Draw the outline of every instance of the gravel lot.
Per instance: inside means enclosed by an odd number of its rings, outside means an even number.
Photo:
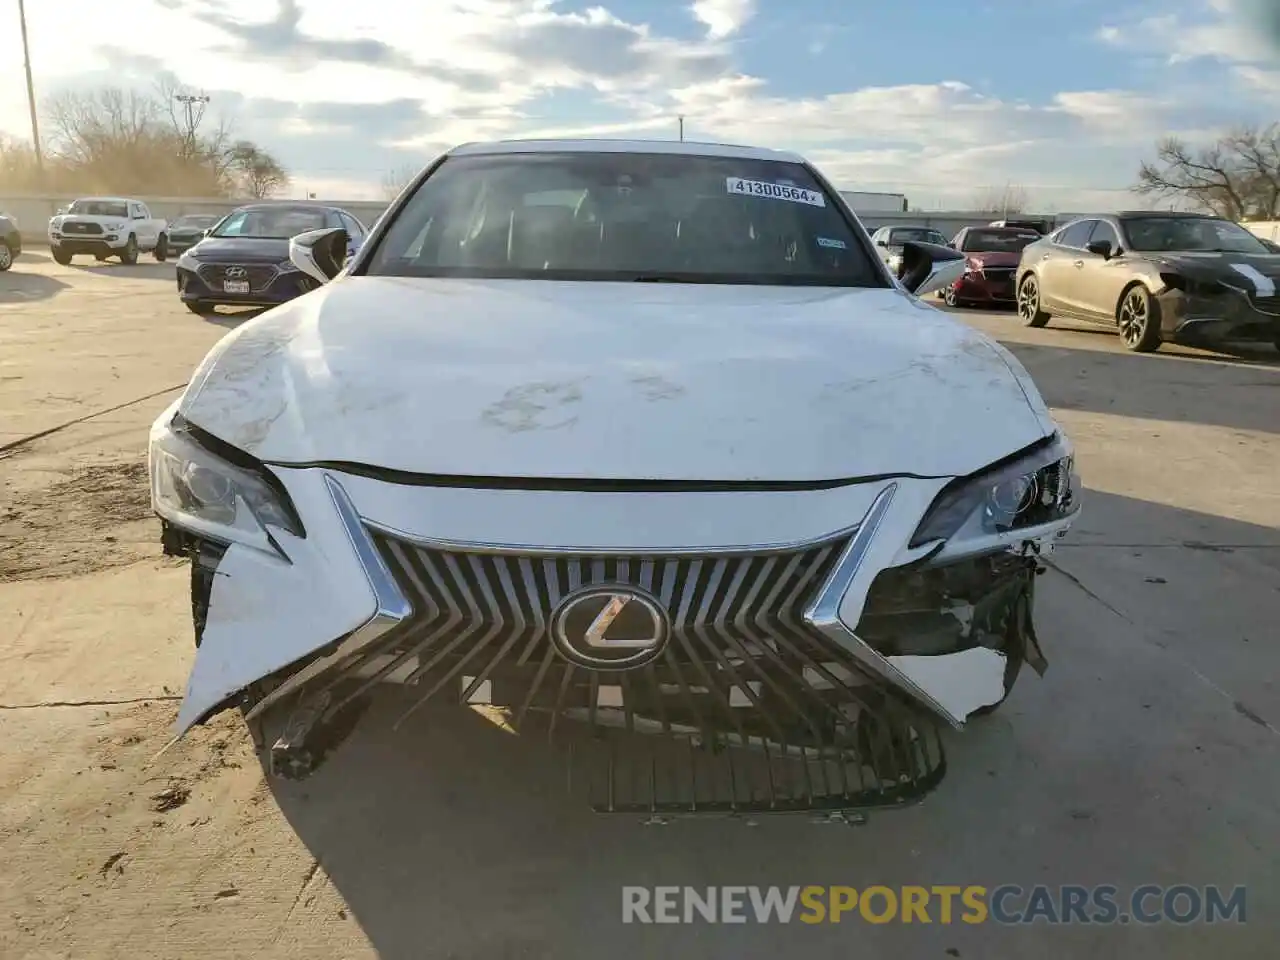
[[[238,716],[221,718],[162,755],[192,650],[184,565],[161,558],[145,485],[145,429],[232,320],[202,321],[177,303],[171,265],[59,267],[35,250],[0,278],[0,624],[0,943],[8,958],[308,957],[324,958],[861,957],[1275,958],[1280,919],[1280,356],[1273,349],[1233,359],[1181,348],[1133,357],[1110,334],[1079,328],[1022,329],[1011,315],[965,312],[966,319],[998,336],[1022,358],[1077,444],[1087,491],[1086,515],[1044,579],[1037,624],[1051,666],[1043,681],[1028,673],[1003,711],[950,740],[951,774],[922,806],[871,816],[865,826],[818,825],[808,818],[678,821],[662,827],[593,817],[561,791],[560,772],[486,723],[421,721],[391,735],[377,707],[334,760],[306,784],[266,784]],[[620,887],[625,884],[916,884],[1247,884],[1246,925],[1004,927],[963,925],[623,926]]]

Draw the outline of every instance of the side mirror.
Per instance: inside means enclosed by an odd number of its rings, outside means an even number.
[[[1112,244],[1108,241],[1095,241],[1087,244],[1086,250],[1091,253],[1102,257],[1109,260],[1113,255]]]
[[[340,273],[346,261],[349,238],[346,230],[340,227],[314,230],[297,235],[289,240],[289,259],[300,271],[322,283],[327,283]]]
[[[899,275],[899,279],[906,289],[917,297],[922,297],[954,284],[965,272],[966,259],[964,255],[950,247],[918,241],[909,241],[904,244]]]

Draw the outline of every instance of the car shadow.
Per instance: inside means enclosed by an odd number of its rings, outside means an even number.
[[[1078,411],[1164,421],[1193,423],[1280,434],[1280,363],[1173,352],[1165,356],[1001,340],[1031,374],[1048,406]]]
[[[1259,839],[1280,831],[1280,739],[1266,725],[1280,723],[1280,691],[1268,683],[1280,670],[1280,648],[1262,642],[1280,617],[1280,535],[1273,529],[1088,490],[1084,505],[1121,525],[1197,538],[1153,549],[1100,541],[1061,548],[1057,567],[1040,579],[1037,627],[1051,667],[1042,679],[1027,671],[1001,711],[947,736],[949,775],[920,805],[876,813],[858,830],[810,815],[659,820],[591,814],[566,782],[565,760],[543,738],[530,742],[465,709],[420,711],[393,733],[390,726],[413,701],[412,690],[386,689],[346,743],[307,782],[268,781],[278,806],[315,859],[303,889],[319,869],[336,889],[380,958],[725,956],[848,955],[850,924],[630,925],[622,923],[623,886],[847,884],[861,890],[872,885],[1098,882],[1128,890],[1144,883],[1176,884],[1224,874],[1254,890],[1277,889],[1280,864]],[[1033,956],[1044,931],[998,925],[939,924],[856,924],[859,956]],[[1079,954],[1136,955],[1161,943],[1163,958],[1201,957],[1204,942],[1161,939],[1163,932],[1112,925],[1072,931]],[[1241,926],[1233,932],[1261,949],[1271,933]],[[1240,599],[1231,609],[1200,600],[1226,590]]]
[[[133,265],[126,265],[114,260],[97,263],[91,266],[74,261],[68,266],[80,272],[104,276],[163,281],[171,283],[175,282],[175,266],[173,262],[157,262],[140,259]]]
[[[212,313],[198,314],[200,319],[213,325],[228,328],[234,328],[265,313],[270,308],[264,307],[257,307],[253,308],[232,308],[236,312],[224,313],[216,312]]]
[[[52,258],[49,254],[27,248],[25,248],[21,254],[16,258],[15,263],[29,263],[52,262]]]
[[[70,286],[66,282],[42,273],[28,273],[18,268],[23,258],[19,258],[18,262],[8,270],[0,273],[0,304],[23,303],[51,299]]]

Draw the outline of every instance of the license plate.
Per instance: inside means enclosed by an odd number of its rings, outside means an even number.
[[[249,282],[246,280],[226,280],[224,283],[224,292],[234,294],[245,294],[249,293]]]

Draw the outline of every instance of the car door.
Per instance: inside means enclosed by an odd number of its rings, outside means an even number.
[[[1038,264],[1031,264],[1039,276],[1041,302],[1044,309],[1056,309],[1074,313],[1078,311],[1079,291],[1078,287],[1079,275],[1084,266],[1085,247],[1097,221],[1092,219],[1075,222],[1065,227],[1047,247]]]
[[[1109,243],[1114,254],[1110,259],[1084,250],[1083,266],[1080,270],[1077,283],[1079,290],[1078,301],[1081,312],[1093,319],[1107,320],[1114,317],[1121,293],[1127,281],[1131,276],[1128,259],[1124,254],[1120,236],[1115,226],[1107,220],[1097,220],[1086,244]]]
[[[157,235],[148,210],[145,205],[139,202],[133,202],[131,206],[131,217],[139,246],[143,249],[150,249],[155,246]]]

